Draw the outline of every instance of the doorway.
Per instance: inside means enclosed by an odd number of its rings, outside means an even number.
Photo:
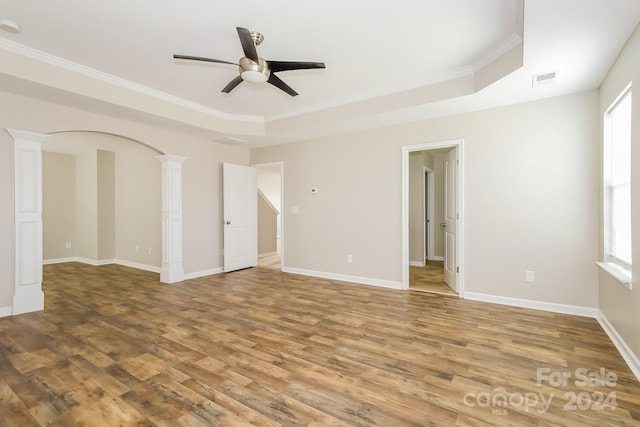
[[[463,234],[463,146],[463,140],[454,140],[403,147],[403,277],[403,288],[415,290],[463,296],[464,285],[463,268],[464,241]]]
[[[283,183],[283,162],[278,162],[252,165],[256,168],[257,176],[258,198],[258,266],[271,269],[281,270],[283,265],[283,224],[282,205]]]

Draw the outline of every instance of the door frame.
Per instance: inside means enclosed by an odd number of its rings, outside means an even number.
[[[406,290],[409,289],[409,153],[419,151],[426,151],[434,149],[447,148],[452,148],[456,147],[458,150],[458,164],[456,180],[456,194],[458,210],[458,227],[456,240],[457,264],[459,269],[458,276],[458,296],[464,298],[465,281],[464,280],[464,230],[464,139],[456,139],[405,146],[402,147],[402,228],[401,232],[402,236],[402,289]]]
[[[283,271],[285,264],[285,224],[284,217],[285,217],[283,208],[284,206],[284,161],[276,161],[278,162],[273,162],[252,164],[251,166],[257,169],[262,168],[272,168],[279,165],[280,171],[280,206],[276,206],[278,207],[280,213],[279,217],[280,235],[280,270]]]
[[[435,175],[433,170],[423,165],[423,195],[426,194],[426,196],[423,205],[423,223],[426,230],[426,237],[424,240],[423,257],[425,262],[430,259],[434,260],[433,253],[435,244],[434,234],[435,230],[434,226],[435,206],[435,197],[434,193],[435,187]]]

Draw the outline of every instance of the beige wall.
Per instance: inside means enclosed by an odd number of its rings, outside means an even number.
[[[161,214],[161,163],[156,157],[157,153],[147,147],[131,142],[126,149],[117,151],[116,171],[117,181],[116,204],[116,238],[118,259],[149,266],[161,267],[162,243]]]
[[[78,204],[79,215],[78,222],[78,233],[81,239],[82,257],[94,261],[120,260],[155,267],[161,267],[161,163],[157,158],[157,152],[141,144],[111,135],[81,132],[57,135],[56,148],[74,150],[69,146],[88,145],[85,153],[77,153],[84,177],[76,183],[75,177],[75,155],[45,152],[43,160],[44,187],[43,194],[45,208],[44,219],[45,260],[77,256],[74,248],[77,243],[72,242],[72,249],[64,249],[64,242],[74,240],[76,224],[76,185],[82,189],[83,195]],[[96,146],[113,148],[118,151],[94,150]],[[96,258],[90,258],[95,243]],[[96,171],[92,168],[94,156],[96,160]],[[95,198],[96,206],[91,205]]]
[[[640,286],[637,279],[640,275],[640,185],[636,185],[640,180],[640,107],[640,88],[637,84],[640,80],[640,28],[638,26],[604,81],[600,89],[599,115],[598,120],[601,125],[599,135],[600,145],[600,153],[602,153],[602,126],[604,113],[611,104],[630,82],[634,82],[632,97],[632,136],[631,161],[632,169],[631,173],[632,187],[632,234],[633,262],[632,276],[635,280],[634,289],[630,290],[610,277],[607,273],[601,271],[599,277],[599,287],[600,309],[637,357],[640,358]],[[600,240],[600,259],[603,260],[603,242]],[[602,195],[602,178],[600,173],[600,195]],[[600,235],[602,235],[603,225],[600,221]]]
[[[277,212],[261,192],[258,192],[258,254],[268,254],[277,252]]]
[[[75,156],[71,155],[44,151],[43,156],[43,260],[49,260],[76,257],[76,187]],[[66,242],[71,242],[71,248],[66,248]]]
[[[57,132],[82,129],[122,135],[149,145],[163,153],[188,157],[183,164],[183,262],[186,273],[205,271],[222,267],[221,164],[225,162],[249,165],[249,152],[247,148],[214,143],[209,139],[158,127],[154,127],[126,120],[35,99],[2,91],[0,95],[0,129],[11,128],[43,133]],[[14,251],[13,244],[13,166],[12,139],[7,132],[1,131],[0,136],[0,205],[7,207],[0,210],[0,308],[8,307],[12,304]]]
[[[597,93],[592,91],[573,95],[350,135],[253,150],[252,163],[284,161],[284,242],[286,267],[399,282],[402,278],[401,146],[464,138],[465,236],[465,291],[596,308],[598,302],[596,261],[597,257],[597,180]],[[536,282],[531,285],[524,282],[524,270],[535,270]],[[318,186],[320,193],[311,197],[308,192],[310,186]],[[299,206],[301,212],[297,216],[290,213],[291,206]],[[353,253],[353,264],[346,263],[346,253]]]
[[[98,172],[97,151],[89,151],[76,155],[76,240],[77,238],[76,251],[78,257],[90,260],[98,260]]]
[[[115,153],[111,151],[97,150],[97,202],[97,250],[98,260],[112,260],[116,259],[116,187],[115,164]]]

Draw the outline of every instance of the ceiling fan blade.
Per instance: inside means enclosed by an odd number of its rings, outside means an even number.
[[[222,92],[227,93],[228,93],[241,83],[243,80],[241,76],[237,76],[237,77],[228,83],[222,90]]]
[[[298,93],[296,92],[289,86],[283,81],[279,78],[273,73],[271,73],[267,83],[269,83],[275,86],[288,94],[293,97],[298,95]]]
[[[227,61],[210,58],[194,56],[186,55],[179,55],[175,54],[172,56],[176,59],[182,59],[209,62],[226,64],[235,65],[239,65],[236,63],[229,62]]]
[[[274,72],[293,70],[310,69],[322,69],[326,68],[324,62],[310,62],[288,61],[274,61],[268,60],[267,62],[271,71]]]
[[[242,45],[245,56],[246,57],[257,63],[259,62],[257,51],[249,30],[241,27],[237,27],[237,31]]]

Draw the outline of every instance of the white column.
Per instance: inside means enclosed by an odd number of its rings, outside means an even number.
[[[42,141],[47,135],[11,129],[6,129],[13,138],[14,160],[14,222],[15,226],[14,237],[15,264],[14,269],[14,291],[12,311],[14,315],[36,311],[44,309],[44,294],[42,290],[42,268],[43,246],[42,221]]]
[[[159,280],[164,283],[174,283],[184,280],[184,271],[182,263],[182,162],[187,158],[171,155],[165,155],[156,157],[162,162],[162,266]]]

